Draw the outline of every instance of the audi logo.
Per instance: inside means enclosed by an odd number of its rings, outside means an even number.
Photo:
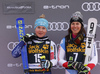
[[[84,2],[82,5],[82,9],[85,11],[99,11],[100,9],[100,3],[98,2]]]
[[[69,24],[66,22],[49,22],[48,32],[49,31],[67,31],[69,28]]]
[[[9,42],[7,46],[8,50],[12,51],[19,42]]]

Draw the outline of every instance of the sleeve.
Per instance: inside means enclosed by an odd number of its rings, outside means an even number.
[[[51,40],[50,52],[50,61],[52,62],[52,66],[55,66],[57,63],[57,49],[56,44],[52,41]]]
[[[13,49],[12,53],[12,56],[15,58],[19,57],[21,55],[21,51],[24,45],[25,45],[24,41],[22,41]]]
[[[63,38],[60,43],[58,54],[58,61],[60,66],[67,67],[67,61],[63,58],[65,58],[65,51],[66,53],[65,44],[65,38]]]
[[[93,48],[91,54],[91,60],[88,64],[87,66],[90,68],[91,71],[97,64],[98,62],[98,55],[96,45],[95,41],[93,44]]]

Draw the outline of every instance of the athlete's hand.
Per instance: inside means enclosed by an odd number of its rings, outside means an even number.
[[[68,68],[72,69],[73,59],[72,55],[71,57],[70,55],[68,63]]]
[[[52,67],[52,63],[48,60],[44,59],[41,59],[41,68],[46,68],[44,69],[51,68]]]
[[[74,62],[72,65],[72,67],[76,70],[80,71],[82,67],[83,67],[85,66],[81,63],[79,62]]]
[[[77,69],[79,73],[77,74],[88,74],[89,71],[88,68],[87,68],[80,62],[74,62],[72,65],[72,66],[76,71]]]
[[[77,74],[88,74],[90,70],[90,68],[86,66],[87,67],[83,66],[81,69],[81,71]]]
[[[25,41],[23,42],[28,42],[28,41],[31,36],[31,34],[25,34],[27,35],[23,36],[21,40]]]
[[[68,68],[71,69],[72,69],[72,66],[73,62],[72,61],[68,61]]]
[[[30,73],[29,72],[29,69],[25,69],[24,72],[26,74]]]
[[[69,61],[68,62],[68,68],[72,69],[73,67],[73,65],[77,62]],[[77,66],[75,66],[74,69],[77,69],[75,67]]]

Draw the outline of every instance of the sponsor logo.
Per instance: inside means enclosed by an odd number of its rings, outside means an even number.
[[[69,28],[69,24],[66,22],[49,22],[48,32],[49,31],[67,31]],[[16,27],[16,25],[8,25],[7,24],[6,29],[15,29]],[[32,25],[25,25],[25,28],[33,28]]]
[[[9,67],[21,67],[22,65],[22,63],[13,63],[15,64],[11,63],[9,63],[8,62],[7,67],[11,68]]]
[[[70,8],[69,5],[45,5],[44,4],[43,9],[69,9]]]
[[[91,33],[92,35],[94,27],[94,23],[92,22],[90,25],[90,29],[89,33]]]
[[[100,3],[98,2],[84,2],[82,5],[83,12],[84,11],[100,11]]]
[[[35,6],[34,2],[7,2],[3,3],[3,11],[5,14],[9,14],[14,13],[14,14],[19,13],[34,13],[35,9],[35,7],[33,6]]]
[[[30,6],[7,6],[7,9],[11,10],[12,9],[32,9],[32,7]]]
[[[23,26],[24,24],[23,19],[19,20],[17,22],[17,28],[18,26],[17,30],[18,34],[18,37],[21,41],[21,37],[22,37],[25,35],[25,31],[23,30],[25,30]]]
[[[7,24],[6,29],[15,29],[16,27],[16,25],[8,25]],[[32,28],[32,25],[25,25],[25,28]]]
[[[9,42],[7,46],[8,50],[12,51],[19,42]]]
[[[48,44],[44,44],[42,47],[42,48],[38,45],[29,45],[28,48],[28,52],[29,54],[34,53],[43,53],[48,54],[49,53],[48,48],[49,50],[49,45]]]
[[[49,22],[48,32],[49,31],[67,31],[69,28],[69,24],[66,22]]]
[[[87,41],[88,45],[87,43],[87,48],[91,48],[92,44],[91,46],[92,40],[92,38],[88,37],[88,43]]]
[[[29,65],[29,67],[40,67],[40,65],[34,65],[36,64],[32,65]]]
[[[32,44],[32,41],[28,41],[27,45],[28,44]]]

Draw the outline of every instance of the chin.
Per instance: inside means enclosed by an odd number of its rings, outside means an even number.
[[[41,38],[42,37],[44,36],[37,36]]]

